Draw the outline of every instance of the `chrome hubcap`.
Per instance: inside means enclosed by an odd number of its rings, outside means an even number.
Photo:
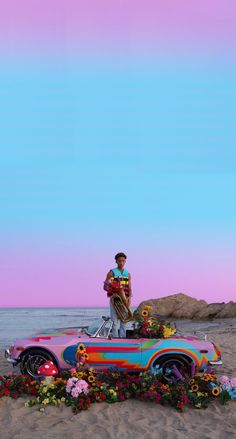
[[[40,377],[43,375],[39,375],[37,372],[38,368],[48,359],[44,357],[45,356],[39,354],[33,355],[32,356],[30,353],[25,362],[25,369],[26,371],[30,376],[34,378],[36,377]]]

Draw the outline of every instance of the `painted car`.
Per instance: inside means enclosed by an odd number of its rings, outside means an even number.
[[[95,369],[102,369],[113,368],[135,372],[150,370],[157,370],[161,367],[167,380],[173,365],[180,371],[192,377],[193,372],[204,370],[209,365],[213,366],[222,364],[221,353],[218,347],[212,342],[207,340],[205,335],[201,336],[184,334],[177,330],[176,334],[169,337],[160,339],[138,338],[132,329],[127,329],[125,338],[116,338],[112,336],[112,329],[113,323],[110,317],[104,317],[95,321],[89,326],[85,326],[48,330],[23,338],[16,339],[11,347],[5,350],[5,358],[14,366],[19,365],[21,372],[36,378],[39,366],[48,360],[52,360],[60,371],[68,369],[76,365],[78,361],[78,347],[81,343],[85,346],[88,357],[87,363]]]

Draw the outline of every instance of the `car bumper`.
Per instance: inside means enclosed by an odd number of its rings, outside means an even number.
[[[19,360],[11,358],[11,354],[9,350],[10,349],[5,349],[5,352],[4,352],[6,360],[10,363],[14,365],[16,365],[19,361]]]
[[[222,363],[223,365],[222,360],[217,360],[219,361],[209,361],[208,363],[213,366],[215,366],[222,365]]]

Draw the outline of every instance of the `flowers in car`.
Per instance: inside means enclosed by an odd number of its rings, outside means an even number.
[[[147,338],[167,338],[176,333],[176,328],[172,326],[171,322],[166,322],[158,317],[158,315],[152,312],[151,314],[152,306],[150,305],[145,305],[143,311],[141,312],[141,316],[136,319],[137,325],[135,331],[139,336]]]

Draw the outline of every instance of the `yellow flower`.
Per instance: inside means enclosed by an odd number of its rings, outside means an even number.
[[[145,317],[149,316],[148,315],[148,311],[144,310],[142,312],[142,316]]]
[[[195,380],[194,379],[190,379],[189,384],[190,385],[194,384]]]
[[[95,377],[93,375],[89,375],[88,377],[88,381],[92,383],[95,381]]]
[[[191,389],[193,392],[197,392],[198,388],[198,385],[197,384],[193,384],[191,387]]]
[[[77,353],[78,355],[82,355],[86,352],[86,348],[84,344],[82,343],[80,343],[77,348]]]
[[[61,402],[65,402],[65,397],[61,397]]]
[[[212,390],[212,394],[215,396],[218,396],[220,392],[219,388],[218,387],[214,387]]]
[[[89,359],[89,355],[86,353],[85,352],[84,356],[87,361]]]
[[[196,407],[200,408],[201,406],[201,402],[199,402],[195,404],[195,408]]]
[[[49,399],[47,398],[43,400],[42,403],[42,404],[46,404],[45,405],[49,403]]]
[[[81,379],[82,377],[83,379],[84,373],[81,371],[77,373],[77,377]]]

